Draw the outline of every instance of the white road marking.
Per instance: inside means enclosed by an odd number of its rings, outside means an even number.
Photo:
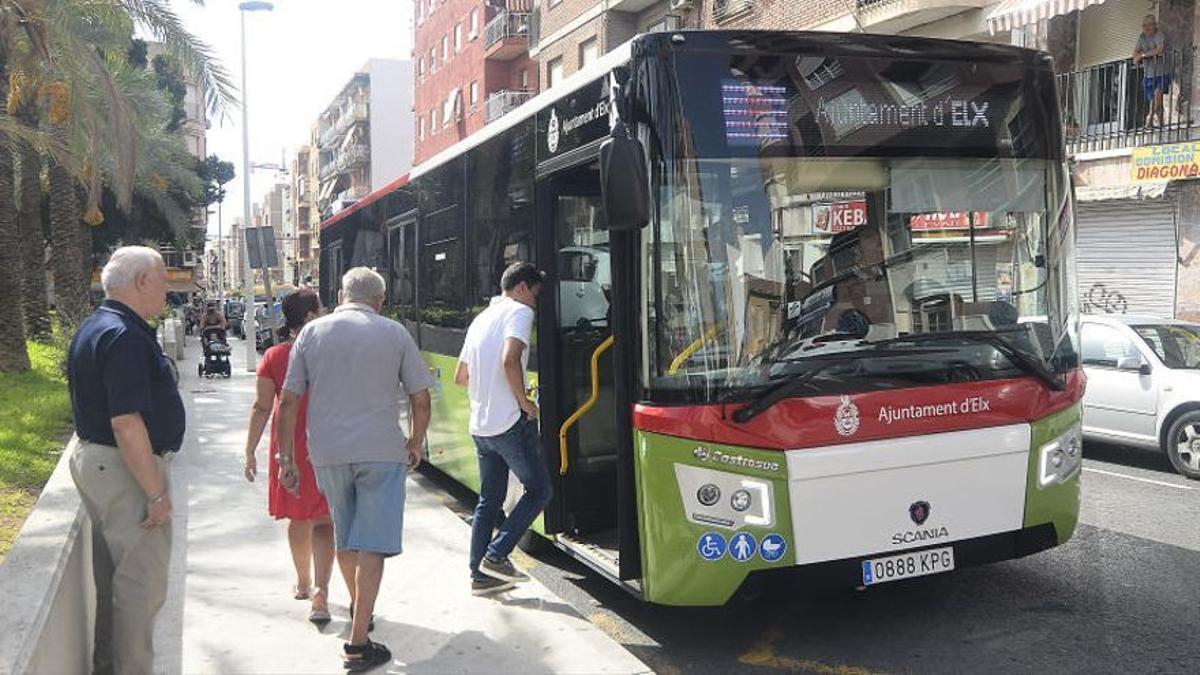
[[[1194,491],[1200,488],[1134,476],[1117,472],[1108,471],[1086,467],[1084,467],[1083,471],[1132,480],[1157,485],[1188,491]]]

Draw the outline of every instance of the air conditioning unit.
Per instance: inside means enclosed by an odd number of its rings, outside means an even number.
[[[691,10],[694,6],[694,0],[670,0],[670,10]]]
[[[199,257],[196,251],[183,251],[183,267],[195,267],[200,264]]]

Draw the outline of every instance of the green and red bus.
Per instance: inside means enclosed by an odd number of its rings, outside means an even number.
[[[436,378],[428,464],[478,490],[475,451],[467,430],[468,401],[452,379],[467,325],[498,291],[499,274],[511,262],[530,259],[546,272],[530,365],[555,497],[526,544],[555,545],[646,601],[670,605],[715,605],[772,576],[817,575],[826,582],[860,587],[1028,555],[1064,543],[1075,530],[1079,504],[1081,375],[1076,348],[1072,202],[1050,60],[1042,53],[1004,46],[878,35],[715,31],[641,35],[321,225],[320,285],[326,303],[335,299],[341,272],[356,265],[374,266],[389,279],[388,310],[418,341]]]

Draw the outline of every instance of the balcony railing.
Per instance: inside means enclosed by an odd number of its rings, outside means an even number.
[[[754,6],[754,0],[714,0],[712,6],[713,18],[718,21],[728,20],[745,14],[753,10]]]
[[[486,24],[485,31],[485,48],[489,49],[501,41],[510,38],[527,38],[529,32],[530,12],[512,12],[504,9]]]
[[[533,93],[529,91],[500,90],[488,97],[485,103],[485,122],[489,123],[518,107],[532,97]]]
[[[362,163],[369,158],[369,150],[366,145],[359,144],[350,146],[344,149],[337,159],[338,171],[348,171]]]
[[[1196,120],[1191,110],[1194,51],[1171,50],[1158,57],[1135,64],[1129,59],[1097,65],[1057,76],[1057,89],[1068,151],[1072,154],[1192,140],[1197,138]]]

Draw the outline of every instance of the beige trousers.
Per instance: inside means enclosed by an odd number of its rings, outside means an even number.
[[[93,570],[97,594],[97,603],[93,665],[94,673],[151,674],[154,662],[153,637],[155,618],[166,598],[172,532],[170,523],[148,531],[140,527],[147,514],[146,496],[125,465],[118,449],[73,438],[69,447],[71,473],[92,523],[93,541]],[[158,463],[165,476],[169,477],[166,460],[160,457]]]

